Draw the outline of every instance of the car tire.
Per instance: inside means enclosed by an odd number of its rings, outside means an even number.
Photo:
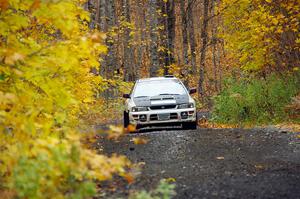
[[[128,127],[130,123],[129,122],[129,113],[125,111],[124,110],[123,119],[124,128],[127,128]]]

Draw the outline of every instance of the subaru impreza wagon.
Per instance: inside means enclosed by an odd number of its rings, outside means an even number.
[[[137,129],[150,126],[181,126],[185,129],[197,129],[197,115],[195,101],[190,95],[197,92],[195,88],[188,90],[180,80],[172,76],[167,76],[165,77],[158,77],[141,79],[136,82],[130,94],[123,94],[123,96],[126,100],[124,114],[124,127],[126,128],[129,124],[136,126]]]

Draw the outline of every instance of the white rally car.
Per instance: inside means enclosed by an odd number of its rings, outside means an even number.
[[[197,113],[194,99],[189,95],[197,92],[196,89],[187,90],[183,83],[178,79],[172,76],[167,76],[165,77],[157,77],[137,80],[131,93],[132,94],[123,94],[123,97],[127,99],[126,101],[124,113],[124,127],[126,128],[129,124],[135,125],[137,129],[150,126],[174,126],[179,124],[185,129],[197,129]]]

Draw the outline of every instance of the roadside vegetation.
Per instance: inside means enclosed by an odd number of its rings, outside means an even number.
[[[224,85],[224,90],[219,95],[214,98],[215,102],[213,111],[212,120],[219,123],[259,125],[260,124],[274,124],[284,122],[299,122],[299,108],[292,106],[293,100],[300,90],[300,84],[299,79],[295,76],[287,76],[283,79],[281,76],[271,75],[265,79],[251,78],[231,79],[227,79]]]
[[[300,94],[300,75],[299,71],[300,61],[299,57],[300,53],[299,26],[299,2],[293,1],[263,1],[259,0],[251,1],[245,0],[238,3],[230,1],[223,1],[220,7],[224,16],[223,38],[227,41],[226,44],[229,54],[232,58],[232,65],[237,69],[232,77],[227,77],[222,91],[214,98],[213,121],[222,123],[239,124],[273,124],[286,122],[299,123],[300,115],[299,109],[300,105],[298,98]]]

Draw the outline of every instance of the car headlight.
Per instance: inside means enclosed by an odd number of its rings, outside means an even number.
[[[189,104],[184,104],[178,105],[178,109],[185,109],[190,108],[194,108],[194,103],[187,103]]]
[[[132,112],[137,112],[148,111],[148,108],[146,107],[132,107]]]

